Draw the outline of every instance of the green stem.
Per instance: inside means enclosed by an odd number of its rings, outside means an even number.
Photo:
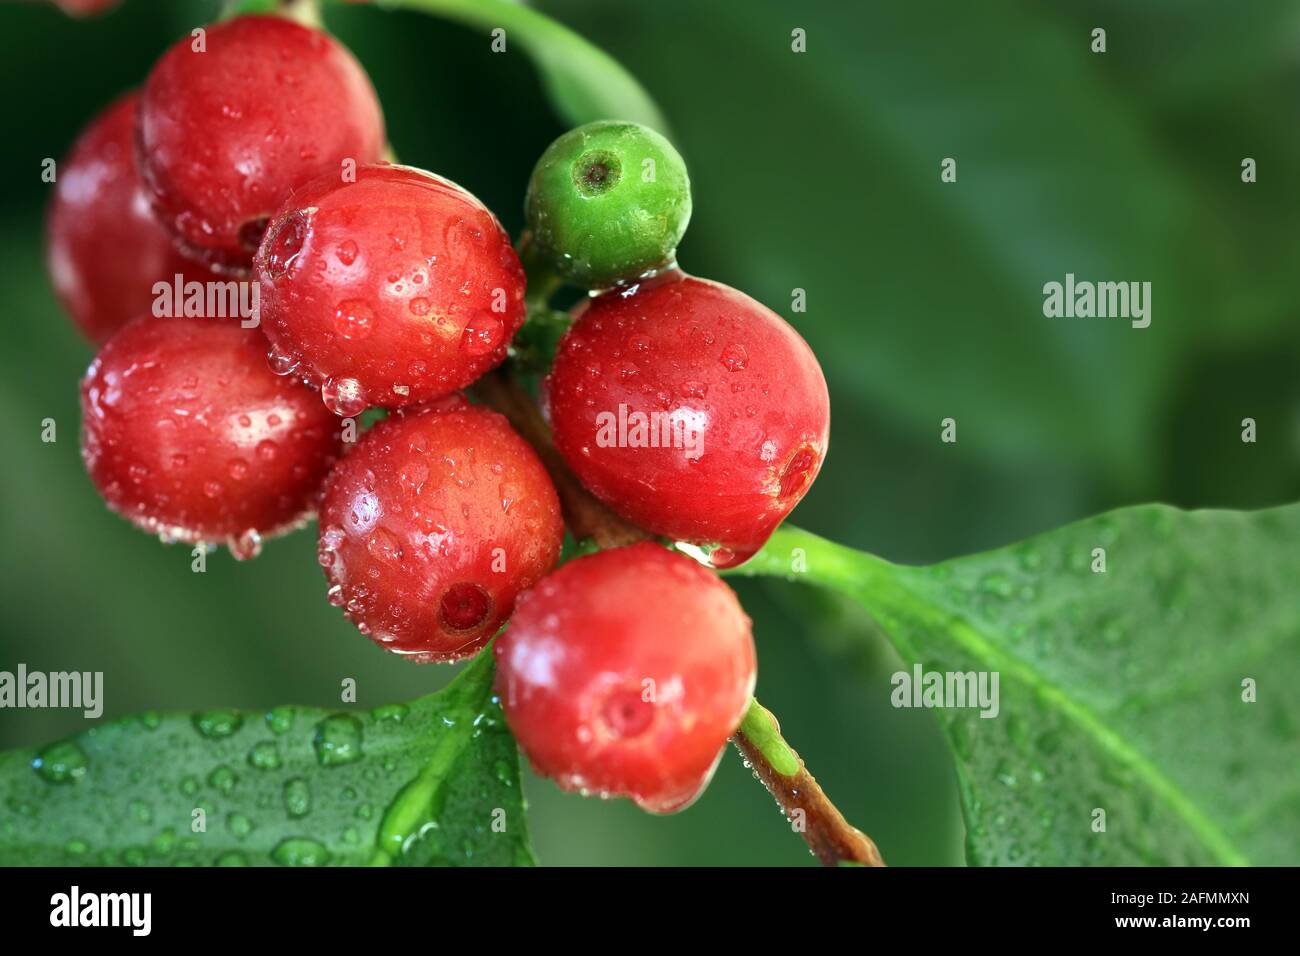
[[[535,63],[553,104],[567,122],[575,126],[599,119],[624,119],[642,123],[668,136],[667,124],[653,101],[636,80],[616,60],[567,27],[522,4],[505,0],[375,0],[374,5],[382,9],[413,10],[451,20],[489,34],[501,29],[506,52],[516,45]]]
[[[777,773],[788,778],[795,775],[802,769],[797,755],[781,736],[775,717],[755,699],[751,700],[749,708],[742,721],[738,732],[746,736]]]

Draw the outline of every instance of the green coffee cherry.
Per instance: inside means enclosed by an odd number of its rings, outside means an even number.
[[[667,138],[637,123],[609,120],[590,123],[565,133],[548,147],[533,170],[524,205],[536,252],[547,265],[570,282],[589,289],[604,288],[627,282],[672,262],[691,215],[690,186],[684,162]]]

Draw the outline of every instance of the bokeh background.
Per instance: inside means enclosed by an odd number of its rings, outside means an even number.
[[[927,562],[1004,544],[1104,509],[1153,499],[1191,507],[1256,508],[1300,499],[1300,308],[1295,271],[1300,245],[1300,9],[1293,2],[1181,0],[970,3],[551,0],[535,4],[594,41],[630,68],[662,106],[694,180],[695,214],[679,258],[686,270],[738,286],[792,320],[824,362],[834,409],[829,462],[795,522],[899,562]],[[0,84],[5,136],[0,166],[0,669],[103,670],[107,718],[142,710],[299,703],[337,707],[340,679],[356,677],[364,706],[421,695],[446,683],[453,668],[411,665],[373,648],[326,603],[311,532],[274,542],[251,564],[212,555],[206,575],[191,574],[187,550],[163,547],[105,511],[79,464],[77,383],[92,353],[58,309],[43,271],[44,157],[62,157],[81,127],[116,94],[136,85],[165,46],[215,14],[214,0],[129,0],[110,16],[75,23],[42,3],[0,4]],[[893,865],[960,863],[963,834],[951,764],[931,715],[889,707],[889,677],[898,662],[865,613],[783,582],[736,582],[754,624],[760,655],[759,693],[845,815],[871,833]],[[380,93],[397,154],[470,187],[517,233],[526,178],[537,155],[562,129],[523,53],[492,54],[485,36],[423,16],[330,4],[326,22],[367,66]],[[530,824],[544,864],[812,864],[766,794],[731,752],[701,802],[675,818],[650,818],[624,803],[583,800],[529,778]],[[1151,328],[1135,331],[1124,320],[1044,319],[1041,286],[1069,272],[1082,279],[1153,282]],[[0,747],[34,744],[83,729],[79,715],[63,711],[0,711]],[[940,420],[957,419],[958,443],[939,442]],[[1092,28],[1107,29],[1108,52],[1089,52]],[[1260,441],[1243,445],[1240,421],[1256,418]],[[1258,183],[1241,183],[1242,158],[1258,161]],[[58,442],[40,443],[43,418],[57,419]],[[957,159],[957,183],[940,183],[943,158]],[[807,30],[807,53],[790,51],[792,28]],[[791,314],[792,289],[806,289],[807,312]]]

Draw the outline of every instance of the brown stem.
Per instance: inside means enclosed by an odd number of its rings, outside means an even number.
[[[823,791],[794,750],[781,739],[772,715],[754,701],[746,725],[756,719],[771,721],[771,726],[751,724],[758,732],[750,735],[743,724],[732,741],[822,864],[830,867],[844,862],[870,866],[885,866],[873,841],[849,824]],[[568,468],[552,442],[548,426],[535,402],[517,382],[498,369],[478,380],[473,391],[484,404],[503,414],[539,455],[555,483],[568,529],[578,539],[592,539],[602,548],[617,547],[653,538],[650,534],[620,518],[587,491]],[[786,766],[779,770],[770,757],[773,736],[779,743],[779,751]]]
[[[835,866],[845,863],[876,867],[886,866],[877,848],[871,839],[848,823],[818,784],[798,754],[780,735],[779,726],[774,716],[755,700],[732,741],[745,760],[779,805],[794,829],[803,836],[811,851],[824,866]]]
[[[649,534],[618,517],[586,490],[568,468],[551,440],[549,428],[536,404],[523,388],[498,370],[478,379],[473,390],[483,403],[504,415],[515,429],[534,447],[555,483],[567,526],[576,539],[592,539],[602,548],[617,547],[652,538]]]

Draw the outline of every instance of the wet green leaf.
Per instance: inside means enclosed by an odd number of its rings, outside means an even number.
[[[492,693],[491,655],[485,652],[443,691],[403,705],[390,705],[368,712],[332,713],[312,708],[282,707],[263,713],[216,710],[197,714],[143,715],[111,722],[45,747],[0,754],[0,865],[358,865],[525,865],[533,863],[524,811],[517,752]]]
[[[1300,595],[1300,504],[1259,512],[1187,511],[1153,505],[1125,509],[1080,522],[1009,547],[925,567],[900,567],[798,530],[783,528],[740,574],[774,574],[835,589],[856,599],[880,621],[909,666],[943,674],[998,672],[997,714],[984,718],[976,707],[936,709],[957,763],[967,826],[968,859],[977,864],[1133,865],[1294,864],[1300,857]]]

